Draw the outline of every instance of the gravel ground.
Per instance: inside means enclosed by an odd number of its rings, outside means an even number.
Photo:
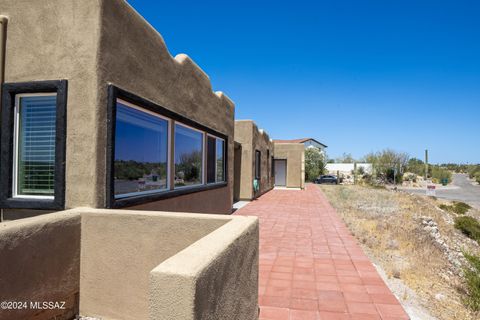
[[[384,275],[386,282],[413,319],[439,319],[443,320],[464,319],[479,319],[462,304],[465,291],[461,268],[466,264],[461,250],[464,249],[478,255],[480,251],[478,244],[466,237],[453,227],[455,214],[438,209],[438,205],[444,201],[405,193],[359,186],[319,186],[342,217],[352,233],[360,242],[364,251]],[[479,212],[473,208],[468,214],[477,217]]]

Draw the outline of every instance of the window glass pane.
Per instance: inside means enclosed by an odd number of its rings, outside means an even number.
[[[256,179],[260,179],[261,171],[261,152],[257,150],[255,152],[255,177]]]
[[[225,143],[222,139],[217,139],[216,142],[216,169],[217,167],[216,180],[218,182],[225,181],[225,162],[224,160],[225,154],[224,150],[225,146],[224,147]]]
[[[17,141],[17,170],[16,174],[17,180],[17,184],[16,195],[50,196],[54,196],[55,164],[56,111],[56,95],[42,96],[24,96],[19,98],[18,114]]]
[[[214,183],[216,180],[216,160],[217,162],[216,155],[216,138],[214,137],[208,136],[207,145],[207,183]]]
[[[115,137],[114,185],[114,192],[116,197],[146,193],[158,192],[167,188],[167,168],[168,146],[168,121],[164,119],[117,102],[117,107]]]
[[[175,124],[175,187],[195,185],[202,183],[203,149],[203,133],[197,131],[178,124]]]

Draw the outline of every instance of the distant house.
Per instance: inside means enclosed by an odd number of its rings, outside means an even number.
[[[327,147],[328,146],[312,138],[301,138],[301,139],[281,140],[274,140],[275,143],[299,143],[304,144],[305,148],[316,148],[323,152]]]
[[[327,171],[332,174],[341,173],[339,174],[350,175],[354,171],[355,165],[354,163],[328,163],[326,166]],[[372,172],[372,164],[370,163],[357,163],[357,170],[362,170],[366,173],[371,174]]]
[[[274,160],[275,186],[282,186],[290,188],[299,188],[303,189],[305,185],[305,149],[310,148],[318,148],[322,154],[327,146],[312,138],[301,138],[303,139],[279,140],[274,140],[275,149]]]

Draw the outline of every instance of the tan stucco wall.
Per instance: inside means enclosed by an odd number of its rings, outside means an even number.
[[[29,308],[25,310],[0,310],[0,320],[33,319],[37,320],[50,319],[72,319],[78,310],[80,250],[80,215],[69,212],[62,212],[14,221],[0,223],[0,301],[27,301]],[[30,308],[30,302],[60,302],[65,301],[65,310],[38,310]]]
[[[98,133],[97,127],[99,122],[97,115],[97,84],[96,61],[100,23],[100,0],[92,0],[75,1],[69,0],[33,1],[25,0],[0,0],[0,14],[9,17],[6,51],[5,82],[19,82],[68,79],[67,126],[66,207],[72,207],[83,205],[97,206],[97,195],[102,192],[102,177],[103,169],[96,160]]]
[[[0,311],[0,319],[20,319],[49,320],[55,316],[59,319],[70,319],[77,314],[105,319],[136,319],[253,319],[257,316],[258,260],[258,218],[252,217],[183,213],[78,208],[70,210],[0,224],[0,301],[41,301],[66,302],[66,310],[42,311],[35,310],[17,311]]]
[[[186,249],[162,263],[153,270],[150,277],[150,291],[152,304],[150,311],[151,319],[167,320],[222,319],[252,320],[258,318],[258,243],[259,231],[257,218],[251,217],[244,219],[234,219],[198,241]]]
[[[235,120],[235,141],[241,144],[242,148],[241,159],[241,166],[236,178],[240,180],[239,186],[239,199],[248,200],[257,197],[273,188],[275,178],[271,176],[271,162],[270,157],[274,155],[274,144],[265,131],[259,129],[255,123],[251,120]],[[260,189],[255,195],[253,188],[253,180],[255,176],[255,150],[261,151],[261,168]]]
[[[230,221],[231,217],[225,216],[192,214],[121,210],[86,210],[82,215],[82,239],[80,289],[80,314],[100,317],[104,319],[129,319],[136,320],[148,318],[149,302],[149,272],[159,264],[226,223]]]
[[[305,188],[305,149],[303,144],[293,143],[275,143],[275,153],[274,155],[275,159],[287,159],[287,168],[286,187],[297,188]]]
[[[204,191],[194,196],[173,198],[164,203],[160,200],[157,207],[150,205],[135,207],[139,209],[159,209],[219,213],[230,213],[233,196],[233,151],[234,105],[228,97],[220,92],[213,92],[208,76],[186,55],[171,56],[160,34],[123,0],[36,0],[0,0],[0,14],[9,17],[6,56],[5,82],[68,79],[66,181],[66,208],[83,207],[105,207],[106,165],[107,85],[111,83],[228,136],[228,169],[229,185],[221,189]]]
[[[158,210],[173,210],[193,212],[224,213],[231,213],[233,194],[233,152],[234,104],[221,92],[214,93],[207,75],[186,55],[180,54],[174,58],[170,55],[161,35],[124,1],[103,0],[99,57],[99,106],[107,106],[107,84],[111,83],[215,130],[228,136],[228,168],[229,186],[224,188],[171,199],[159,201],[158,203],[136,206],[135,209]],[[106,140],[99,141],[98,162],[103,164],[105,157],[103,151]],[[100,117],[105,118],[105,108],[101,108]],[[106,127],[101,127],[102,136],[105,137]]]

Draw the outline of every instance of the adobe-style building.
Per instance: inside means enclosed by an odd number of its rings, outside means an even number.
[[[0,78],[2,82],[0,168],[0,207],[2,215],[28,218],[1,222],[0,234],[0,300],[40,304],[0,310],[0,320],[25,320],[72,319],[79,315],[105,319],[140,320],[173,319],[177,320],[228,319],[250,320],[258,318],[258,279],[259,231],[257,217],[222,215],[231,213],[233,192],[234,104],[222,92],[213,92],[207,75],[186,55],[171,56],[160,34],[123,0],[0,0]],[[53,308],[43,302],[59,303]]]
[[[24,209],[46,212],[78,207],[136,209],[229,214],[232,207],[233,191],[234,104],[223,92],[213,92],[208,76],[185,54],[171,56],[160,34],[124,1],[102,0],[73,1],[69,0],[33,1],[1,0],[0,14],[8,18],[6,31],[1,38],[5,46],[5,63],[2,67],[2,112],[0,206],[6,214]]]
[[[275,186],[291,188],[297,188],[304,189],[305,185],[305,149],[310,148],[317,148],[322,154],[327,146],[312,138],[301,138],[303,139],[281,140],[274,140],[275,151],[274,160],[274,164]]]
[[[273,142],[265,131],[258,128],[254,121],[250,120],[235,120],[235,132],[234,137],[235,141],[234,166],[234,200],[250,200],[259,196],[270,190],[274,187],[273,163],[274,147]]]
[[[274,142],[275,150],[274,163],[275,187],[297,188],[304,189],[305,185],[305,149],[303,144],[295,143],[280,143]]]

